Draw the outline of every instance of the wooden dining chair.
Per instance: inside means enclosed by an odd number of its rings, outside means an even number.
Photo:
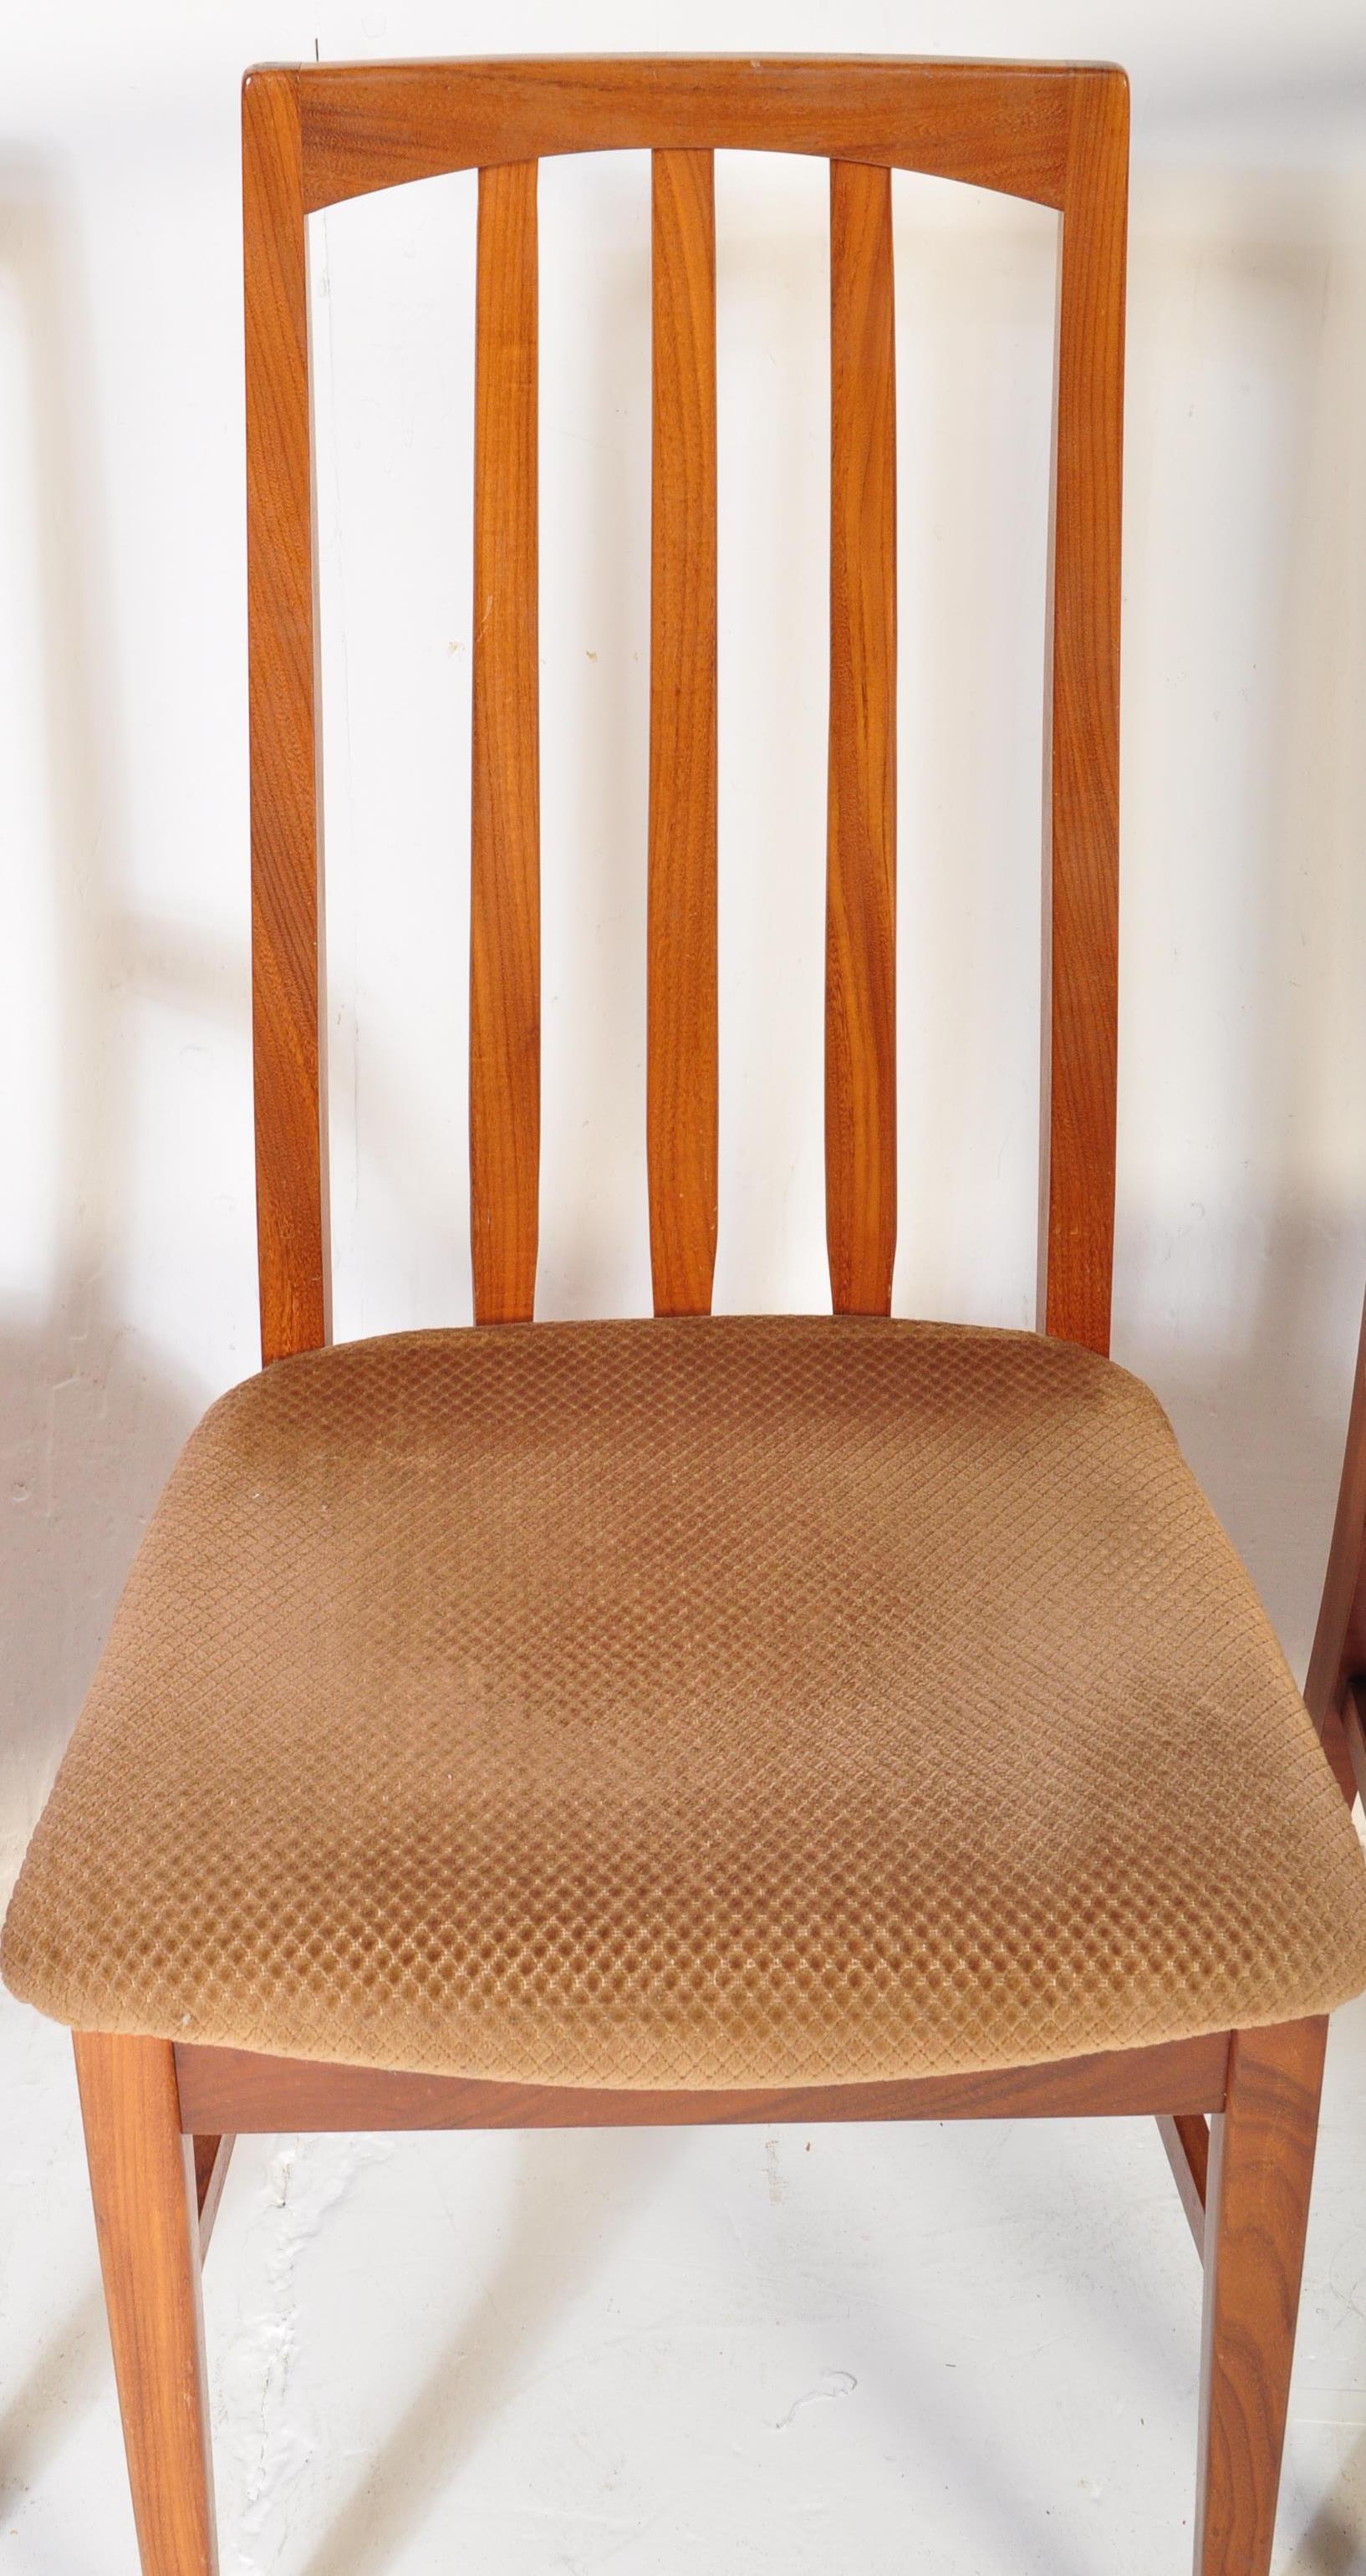
[[[1107,1359],[1114,1204],[1118,653],[1128,89],[1112,67],[672,57],[274,67],[249,73],[244,98],[254,1036],[263,1371],[216,1403],[190,1440],[147,1534],[7,1919],[3,1967],[12,1989],[72,2028],[144,2576],[205,2576],[216,2563],[198,2280],[232,2136],[244,2132],[1157,2114],[1205,2268],[1195,2565],[1202,2576],[1260,2576],[1270,2559],[1328,2010],[1366,1984],[1366,1870],[1320,1745],[1249,1583],[1148,1391]],[[312,211],[454,168],[478,168],[470,1044],[473,1325],[329,1347],[319,1043],[319,911],[306,239]],[[895,1321],[895,452],[891,171],[902,167],[1036,201],[1061,216],[1047,803],[1040,1332]],[[538,1182],[537,162],[547,154],[645,146],[653,152],[653,529],[647,1123],[654,1318],[534,1326]],[[715,150],[794,151],[830,161],[832,424],[825,1156],[832,1316],[710,1317],[717,1203]]]

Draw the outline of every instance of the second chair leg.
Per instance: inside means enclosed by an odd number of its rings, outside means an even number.
[[[1267,2576],[1271,2556],[1314,2155],[1327,2024],[1317,2019],[1233,2034],[1225,2111],[1212,2119],[1204,2242],[1205,2290],[1195,2576]]]
[[[181,2135],[173,2051],[168,2043],[141,2038],[81,2033],[74,2042],[104,2285],[143,2576],[214,2576],[217,2570],[200,2304],[199,2217],[191,2141]]]

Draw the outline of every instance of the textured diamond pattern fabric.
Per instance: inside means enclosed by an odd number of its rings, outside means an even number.
[[[1150,1392],[1108,1362],[1032,1336],[873,1320],[803,1318],[516,1327],[403,1335],[282,1362],[218,1402],[190,1440],[141,1548],[94,1686],[27,1859],[4,1934],[4,1973],[15,1991],[71,2024],[425,2071],[622,2086],[779,2084],[966,2070],[1121,2046],[1328,2009],[1366,1983],[1366,1873],[1351,1825],[1267,1622]]]

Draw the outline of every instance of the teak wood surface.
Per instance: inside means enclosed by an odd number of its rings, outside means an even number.
[[[831,406],[830,669],[825,1084],[825,1143],[828,1253],[834,1311],[879,1314],[890,1312],[896,1233],[895,852],[896,822],[896,541],[893,250],[890,170],[834,160],[831,165]]]
[[[613,2091],[392,2073],[178,2043],[176,2059],[182,2119],[189,2132],[209,2131],[230,2109],[238,2133],[301,2130],[592,2128],[624,2126],[817,2125],[832,2122],[1180,2113],[1184,2118],[1223,2107],[1230,2042],[1226,2033],[1205,2038],[1036,2066],[936,2078],[738,2091]]]
[[[1306,1701],[1349,1803],[1359,1794],[1366,1799],[1366,1312],[1364,1308],[1357,1353],[1341,1477],[1323,1594],[1305,1686]]]
[[[524,1321],[532,1315],[538,1235],[540,1084],[539,724],[537,437],[538,346],[537,164],[530,159],[480,170],[477,249],[470,962],[470,1193],[474,1309],[477,1322]]]
[[[182,2133],[173,2052],[169,2043],[88,2034],[75,2037],[75,2056],[106,2300],[143,2576],[204,2576],[216,2566],[201,2304],[199,2214],[193,2145]]]
[[[1196,2529],[1196,2576],[1229,2576],[1236,2569],[1263,2576],[1270,2562],[1315,2148],[1327,2022],[1317,2018],[1276,2031],[1239,2032],[1231,2043],[1227,2104],[1211,2123],[1206,2225],[1206,2265]]]
[[[717,525],[714,156],[710,151],[660,151],[653,154],[651,683],[649,754],[647,1152],[654,1307],[659,1315],[702,1314],[710,1310],[717,1235],[718,1161],[717,838]]]
[[[478,169],[470,1041],[472,1255],[478,1320],[534,1315],[539,1165],[539,789],[537,611],[537,161],[552,153],[638,146],[653,152],[654,406],[647,1136],[655,1307],[667,1313],[708,1309],[716,1245],[716,454],[714,152],[729,148],[815,153],[831,163],[831,665],[826,998],[827,1229],[833,1305],[840,1311],[887,1312],[896,1239],[894,298],[889,173],[899,167],[1016,194],[1062,217],[1051,578],[1039,1318],[1050,1333],[1108,1348],[1115,1133],[1119,556],[1128,107],[1125,77],[1111,67],[732,58],[273,66],[247,75],[244,133],[254,1039],[262,1344],[265,1361],[321,1346],[329,1334],[306,218],[341,199],[458,168]],[[609,2093],[318,2065],[141,2038],[79,2035],[76,2056],[144,2576],[211,2576],[215,2562],[197,2276],[234,2134],[267,2128],[439,2128],[1157,2113],[1205,2266],[1206,2322],[1197,2552],[1198,2576],[1266,2576],[1312,2160],[1323,2024],[1202,2036],[1110,2056],[899,2083],[717,2093]],[[1366,1464],[1352,1493],[1359,1568]]]

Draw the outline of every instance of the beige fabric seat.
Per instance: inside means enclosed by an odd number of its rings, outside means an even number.
[[[71,2024],[469,2076],[624,2086],[774,2084],[988,2068],[1326,2010],[1366,1984],[1366,1874],[1348,1816],[1267,1622],[1150,1392],[1105,1360],[1031,1336],[871,1320],[809,1318],[519,1327],[402,1335],[282,1362],[218,1402],[189,1441],[143,1544],[92,1692],[28,1857],[5,1931],[4,1973],[16,1992]]]

